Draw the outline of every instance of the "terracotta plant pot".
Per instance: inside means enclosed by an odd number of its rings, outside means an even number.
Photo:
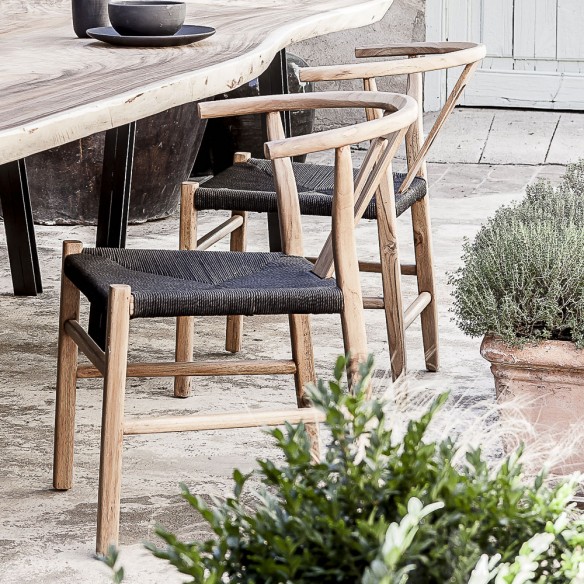
[[[495,336],[485,336],[481,348],[481,355],[491,363],[491,370],[494,376],[497,400],[502,403],[514,401],[526,420],[534,426],[539,444],[549,443],[551,449],[570,433],[581,431],[584,414],[584,350],[576,348],[575,344],[567,341],[545,341],[519,348],[510,346]],[[551,469],[554,474],[568,474],[578,471],[584,471],[584,452],[576,452],[566,457],[562,464]],[[521,437],[529,443],[529,437]]]

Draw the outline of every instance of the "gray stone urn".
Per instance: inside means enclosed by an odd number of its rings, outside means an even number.
[[[178,205],[181,182],[188,178],[201,142],[205,124],[198,118],[196,102],[171,109],[137,122],[135,151],[129,220],[135,223],[166,217],[174,212]],[[26,158],[34,222],[44,224],[95,224],[97,220],[105,133],[100,133]]]

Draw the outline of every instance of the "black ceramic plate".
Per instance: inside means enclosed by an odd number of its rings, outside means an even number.
[[[131,47],[160,47],[181,46],[190,44],[207,38],[216,33],[215,29],[211,27],[191,25],[183,25],[181,29],[173,35],[161,36],[143,36],[121,35],[111,27],[107,27],[91,28],[86,31],[88,35],[93,38],[113,45]]]

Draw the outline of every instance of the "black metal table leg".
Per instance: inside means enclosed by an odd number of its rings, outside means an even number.
[[[289,91],[288,86],[287,63],[286,58],[286,49],[282,49],[275,57],[267,69],[259,76],[259,89],[261,95],[275,95],[288,94]],[[286,136],[290,136],[291,118],[291,112],[282,112],[284,129]],[[267,130],[264,119],[264,135],[267,142]]]
[[[21,159],[16,161],[0,165],[0,202],[4,220],[9,258],[15,295],[34,296],[42,292],[42,284],[36,244],[33,220],[26,171],[25,160]]]
[[[126,241],[135,141],[136,122],[106,131],[102,177],[96,240],[96,247],[114,247],[121,248],[125,247]],[[106,315],[92,305],[90,310],[89,333],[96,342],[103,348],[105,347]]]
[[[114,129],[108,130],[106,134],[97,230],[96,246],[125,248],[130,197],[135,140],[136,122],[131,123]]]
[[[282,49],[276,56],[268,68],[259,78],[259,87],[261,95],[288,94],[288,78],[287,73],[286,50]],[[279,226],[278,213],[268,213],[268,227],[270,251],[282,251],[282,247]],[[290,136],[291,128],[291,112],[283,112],[283,125],[286,136]],[[262,118],[264,141],[268,141],[267,134],[267,129],[265,123],[265,118]]]

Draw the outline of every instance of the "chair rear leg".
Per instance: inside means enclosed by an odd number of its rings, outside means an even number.
[[[291,337],[292,356],[296,366],[295,381],[297,404],[299,408],[311,407],[305,388],[306,384],[316,382],[313,347],[311,336],[310,319],[309,315],[297,315],[291,314],[289,318],[290,333]],[[306,424],[306,428],[311,444],[311,452],[313,460],[317,463],[320,459],[320,437],[318,424]]]
[[[114,285],[110,289],[108,311],[106,351],[101,439],[96,552],[105,555],[110,545],[117,545],[119,534],[120,506],[125,392],[131,293],[130,287]]]
[[[242,347],[243,325],[243,315],[231,315],[227,317],[226,328],[226,342],[225,349],[230,352],[235,353],[240,352]],[[243,211],[233,211],[231,216],[241,216],[243,220],[242,225],[231,233],[230,238],[230,251],[235,251],[242,252],[246,251],[247,229],[247,212]]]
[[[439,367],[438,324],[435,283],[433,264],[432,241],[429,207],[429,197],[428,192],[425,197],[412,205],[411,210],[417,272],[418,292],[428,292],[431,296],[431,301],[421,314],[421,321],[426,368],[430,371],[437,371]],[[426,163],[418,160],[424,143],[423,124],[423,78],[422,73],[418,72],[408,76],[408,94],[416,99],[419,105],[419,113],[417,122],[410,127],[406,136],[406,156],[408,163],[408,174],[412,173],[418,167],[417,175],[427,181]],[[442,119],[444,122],[459,96],[459,88],[455,88],[448,100]],[[463,87],[468,74],[472,74],[478,63],[474,63],[471,67],[467,66],[458,83]]]
[[[421,314],[421,323],[426,367],[428,371],[434,372],[439,369],[439,345],[438,318],[433,260],[432,237],[428,195],[414,204],[411,208],[417,271],[418,292],[429,292],[432,299],[430,303]]]
[[[64,328],[65,321],[79,319],[80,299],[80,292],[62,272],[61,279],[57,376],[54,445],[53,485],[57,490],[68,490],[72,487],[73,471],[76,389],[78,357],[78,348],[75,342],[69,337]],[[67,255],[81,252],[84,246],[79,242],[65,241],[63,245],[63,263]]]
[[[192,250],[196,248],[197,238],[197,211],[195,205],[195,195],[199,184],[192,182],[184,182],[181,187],[180,222],[179,249],[184,250]],[[176,318],[176,328],[175,361],[180,362],[192,362],[194,349],[194,317],[188,316]],[[176,377],[174,381],[174,397],[185,398],[191,396],[191,377]]]
[[[401,284],[401,270],[399,257],[393,185],[389,179],[391,168],[382,180],[376,195],[378,234],[385,315],[392,375],[394,381],[406,372],[407,362],[403,314],[403,308]]]
[[[227,317],[226,328],[226,340],[225,349],[230,352],[235,353],[241,351],[242,346],[243,324],[243,315],[232,315]],[[238,215],[242,216],[243,220],[242,226],[231,233],[230,240],[230,251],[246,251],[247,229],[247,212],[233,211],[232,216]],[[243,164],[247,162],[251,159],[251,153],[247,152],[235,152],[233,159],[233,164]]]

